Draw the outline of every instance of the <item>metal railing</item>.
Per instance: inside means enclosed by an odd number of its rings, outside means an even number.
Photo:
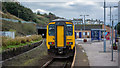
[[[27,23],[32,23],[37,24],[34,22],[23,21],[11,19],[4,18],[0,18],[0,20],[11,21],[12,22],[16,22]]]

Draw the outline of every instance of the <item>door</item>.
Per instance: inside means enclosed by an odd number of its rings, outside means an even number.
[[[79,32],[79,38],[81,38],[81,32]]]
[[[57,26],[57,47],[64,47],[64,26]]]

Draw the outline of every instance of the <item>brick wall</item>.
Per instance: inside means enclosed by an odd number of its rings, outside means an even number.
[[[74,31],[76,32],[76,38],[79,38],[79,34],[77,37],[77,33],[81,32],[82,34],[82,38],[84,38],[83,32],[87,32],[87,35],[85,35],[85,38],[89,38],[87,37],[91,38],[91,30],[85,30],[87,31],[82,30],[82,32],[78,30]],[[89,32],[89,36],[88,34]]]

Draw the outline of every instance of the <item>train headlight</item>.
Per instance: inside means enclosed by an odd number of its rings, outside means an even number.
[[[72,45],[74,43],[72,42],[67,42],[67,44]]]
[[[48,42],[49,45],[53,45],[55,43],[53,42]]]

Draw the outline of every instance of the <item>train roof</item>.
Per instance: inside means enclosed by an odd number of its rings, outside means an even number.
[[[66,19],[56,19],[49,22],[62,22],[60,21],[65,22],[71,22],[72,24],[72,22]]]

